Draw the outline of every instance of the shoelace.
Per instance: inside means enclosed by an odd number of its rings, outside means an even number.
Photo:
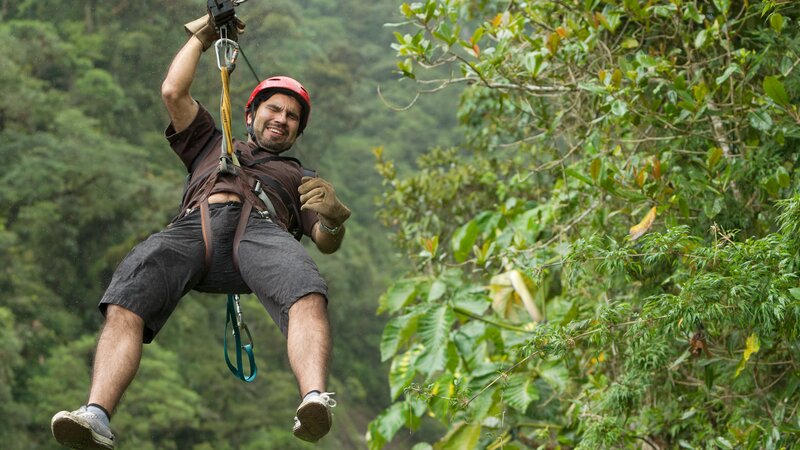
[[[331,393],[325,392],[324,392],[319,395],[319,399],[323,400],[326,405],[330,408],[334,408],[337,404],[336,400],[330,397],[336,393],[330,392]]]

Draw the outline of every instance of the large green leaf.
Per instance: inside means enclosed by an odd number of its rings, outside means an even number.
[[[394,313],[411,302],[417,293],[417,286],[420,279],[409,278],[405,278],[397,281],[388,288],[387,292],[381,295],[379,304],[378,313],[387,312]]]
[[[783,84],[776,76],[766,76],[763,82],[763,89],[768,96],[779,105],[785,107],[789,106],[790,100]]]
[[[378,450],[382,449],[385,443],[393,438],[394,436],[406,422],[406,417],[408,413],[408,404],[404,402],[399,402],[394,404],[382,413],[374,420],[369,424],[367,436],[370,450]]]
[[[535,383],[536,378],[535,373],[531,372],[513,373],[507,381],[507,385],[504,391],[504,398],[507,403],[518,411],[524,414],[529,405],[534,401],[539,399],[539,393]]]
[[[760,110],[755,111],[751,111],[748,115],[749,120],[751,125],[756,129],[760,131],[768,131],[773,127],[773,122],[771,116],[766,111]]]
[[[388,322],[384,329],[382,336],[380,345],[381,357],[381,361],[385,361],[396,354],[399,348],[406,343],[411,336],[416,330],[419,313],[410,313],[405,315],[394,318]]]
[[[436,450],[459,450],[476,449],[481,433],[481,427],[480,423],[457,422],[451,426],[450,431],[439,441],[432,447]]]
[[[418,333],[423,350],[415,364],[415,369],[424,374],[429,376],[433,373],[443,369],[447,360],[447,350],[450,332],[454,319],[454,313],[449,305],[437,305],[432,308],[420,319],[419,324]]]
[[[410,385],[414,378],[416,373],[414,369],[413,364],[420,352],[420,348],[416,347],[393,359],[391,365],[389,373],[389,379],[390,395],[393,400],[397,399],[402,392]]]

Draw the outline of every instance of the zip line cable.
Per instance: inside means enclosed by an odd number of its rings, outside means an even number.
[[[244,59],[251,72],[255,78],[256,79],[256,83],[260,83],[261,81],[255,70],[241,47],[239,47],[239,51]]]

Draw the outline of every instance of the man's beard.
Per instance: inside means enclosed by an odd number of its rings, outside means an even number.
[[[288,150],[292,147],[293,143],[286,142],[282,143],[276,143],[269,140],[264,140],[260,137],[256,136],[256,142],[259,147],[264,149],[271,153],[278,154],[282,153]]]
[[[262,135],[256,135],[255,138],[256,143],[259,147],[264,149],[271,153],[278,154],[282,153],[290,149],[295,141],[289,142],[275,142],[270,139],[264,139]]]

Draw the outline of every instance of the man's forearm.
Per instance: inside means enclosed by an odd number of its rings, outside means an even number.
[[[314,236],[314,241],[318,249],[322,252],[328,254],[336,252],[340,247],[346,231],[344,224],[341,224],[335,235],[329,232],[324,230],[318,221],[313,230]]]
[[[199,107],[190,94],[190,90],[203,49],[203,45],[196,37],[191,37],[173,59],[162,85],[162,98],[176,131],[180,131],[188,126],[194,118]]]

